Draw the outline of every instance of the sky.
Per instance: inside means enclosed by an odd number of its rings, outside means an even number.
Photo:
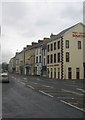
[[[83,0],[74,0],[72,3],[71,0],[66,1],[64,0],[4,0],[0,2],[0,27],[1,25],[0,48],[1,49],[0,56],[0,63],[2,62],[6,62],[8,63],[11,58],[14,57],[16,52],[20,52],[26,45],[30,45],[32,41],[37,42],[38,40],[42,40],[45,37],[50,37],[50,33],[57,34],[63,30],[79,22],[83,22]]]

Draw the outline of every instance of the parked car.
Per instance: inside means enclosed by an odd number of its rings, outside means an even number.
[[[8,72],[4,72],[2,73],[1,74],[1,79],[2,83],[9,83],[9,79]]]

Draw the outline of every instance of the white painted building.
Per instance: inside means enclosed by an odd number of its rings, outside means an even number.
[[[85,79],[85,30],[84,32],[85,28],[85,26],[81,23],[79,23],[75,25],[67,29],[66,29],[57,35],[55,35],[51,34],[50,38],[51,40],[47,45],[47,62],[48,74],[49,78],[67,79]]]
[[[40,43],[39,41],[37,42],[40,44],[36,45],[35,50],[35,75],[41,75],[42,69],[42,40]]]

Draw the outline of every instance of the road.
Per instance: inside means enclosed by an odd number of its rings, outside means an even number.
[[[9,84],[3,84],[2,87],[2,114],[3,118],[83,118],[85,113],[83,107],[83,95],[85,91],[84,91],[83,87],[83,83],[79,81],[61,80],[55,80],[39,77],[30,77],[14,75],[11,75],[9,76],[10,82]]]

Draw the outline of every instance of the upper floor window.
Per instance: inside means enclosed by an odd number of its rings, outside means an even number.
[[[56,54],[54,54],[54,63],[56,63]]]
[[[60,41],[58,41],[58,45],[57,43],[58,46],[58,49],[60,49]]]
[[[41,55],[41,49],[40,47],[39,52]]]
[[[69,48],[69,40],[66,40],[66,48]]]
[[[38,57],[36,57],[36,63],[38,63]]]
[[[81,41],[78,41],[78,49],[81,49]]]
[[[45,67],[45,57],[43,60],[43,64]]]
[[[43,49],[43,54],[45,57],[45,49]]]
[[[53,63],[53,55],[51,54],[50,58],[51,56],[50,61],[51,59],[50,63]]]
[[[41,56],[39,56],[39,63],[41,63]]]
[[[69,52],[66,52],[66,62],[69,62]]]
[[[36,55],[38,55],[38,49],[36,49]]]
[[[47,45],[47,50],[49,53],[49,45]]]
[[[54,42],[54,50],[56,50],[56,42]]]
[[[60,62],[60,53],[58,53],[58,62]]]
[[[47,55],[47,64],[49,64],[49,55]]]
[[[51,52],[53,49],[53,44],[51,44]]]

